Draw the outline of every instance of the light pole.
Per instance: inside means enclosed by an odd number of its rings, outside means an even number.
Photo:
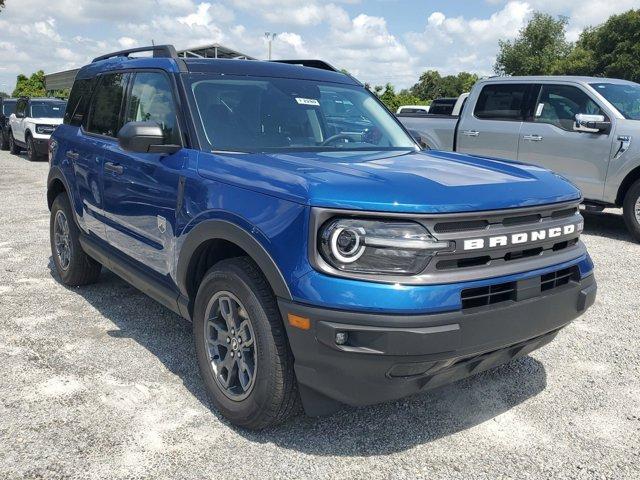
[[[275,39],[277,37],[277,33],[267,32],[264,33],[266,40],[267,38],[268,44],[268,60],[272,60],[272,43]]]

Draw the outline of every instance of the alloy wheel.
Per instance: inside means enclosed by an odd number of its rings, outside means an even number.
[[[636,221],[640,224],[640,197],[637,198],[634,209],[635,217]]]
[[[223,291],[216,293],[210,301],[205,312],[205,337],[207,356],[217,384],[225,395],[232,400],[237,401],[245,399],[251,392],[255,383],[257,364],[257,351],[253,327],[247,311],[238,298],[230,292]]]
[[[56,213],[54,225],[54,244],[60,267],[65,271],[68,269],[71,262],[71,244],[69,226],[66,216],[62,210],[60,210]]]

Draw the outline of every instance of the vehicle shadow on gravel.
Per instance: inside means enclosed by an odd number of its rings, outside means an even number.
[[[580,211],[585,219],[584,234],[595,235],[612,239],[626,241],[632,243],[637,243],[629,232],[624,221],[622,214],[607,212],[590,212]]]
[[[113,337],[134,340],[158,358],[170,372],[178,376],[189,391],[220,420],[249,441],[260,443],[272,443],[284,448],[315,455],[340,456],[359,456],[382,455],[402,451],[473,427],[490,420],[541,392],[546,386],[546,373],[543,365],[532,357],[525,357],[498,368],[438,389],[395,402],[358,409],[345,407],[331,416],[314,418],[300,414],[282,425],[259,432],[252,432],[234,427],[218,414],[208,400],[197,367],[191,332],[191,324],[146,296],[105,268],[98,284],[79,288],[67,288],[82,297],[116,327],[107,334]],[[60,282],[50,258],[49,268],[54,279]]]

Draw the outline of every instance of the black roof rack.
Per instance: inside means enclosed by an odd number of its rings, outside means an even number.
[[[272,60],[272,62],[278,63],[282,63],[294,65],[299,65],[307,67],[315,68],[337,72],[340,71],[328,63],[324,61],[316,59],[294,59],[292,60]]]
[[[93,63],[111,58],[126,57],[134,53],[145,52],[153,52],[153,58],[168,58],[179,59],[176,49],[173,45],[158,45],[156,46],[141,47],[115,52],[94,58]]]

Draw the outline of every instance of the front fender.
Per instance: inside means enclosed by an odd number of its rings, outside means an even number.
[[[176,276],[177,283],[182,295],[188,297],[187,284],[188,269],[192,256],[200,246],[209,240],[223,240],[231,242],[244,250],[256,263],[261,269],[271,286],[276,296],[291,300],[292,296],[285,280],[275,261],[259,241],[251,234],[243,228],[227,220],[215,219],[210,219],[201,222],[188,232],[182,243],[178,257]]]

